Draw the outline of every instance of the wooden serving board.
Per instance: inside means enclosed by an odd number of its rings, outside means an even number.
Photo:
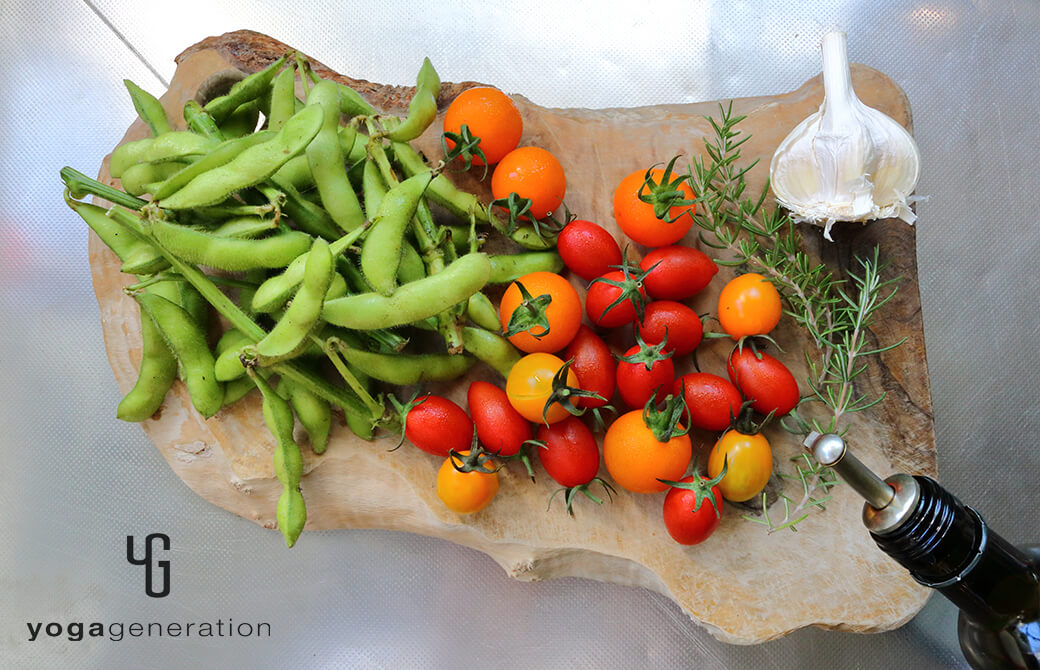
[[[555,487],[545,474],[533,485],[517,464],[502,470],[500,493],[482,513],[463,517],[448,511],[435,496],[435,474],[441,460],[409,446],[390,453],[391,440],[368,443],[355,438],[340,420],[325,454],[317,458],[305,447],[306,472],[302,485],[308,508],[308,529],[377,528],[407,531],[444,538],[488,553],[514,578],[525,580],[578,576],[649,588],[670,596],[695,620],[719,639],[735,643],[759,643],[808,625],[862,632],[887,631],[907,621],[923,606],[928,593],[874,546],[859,520],[862,503],[847,487],[837,487],[828,509],[799,525],[799,532],[766,533],[761,526],[743,521],[738,506],[727,504],[721,529],[703,546],[683,547],[671,541],[660,518],[663,494],[648,496],[623,492],[601,507],[579,499],[575,519],[545,504]],[[884,220],[867,226],[838,224],[835,243],[824,243],[817,228],[804,231],[810,252],[843,269],[877,243],[901,280],[898,293],[871,334],[881,346],[905,337],[907,343],[871,362],[860,389],[873,395],[885,391],[888,398],[872,410],[850,417],[850,441],[859,458],[884,475],[897,471],[934,475],[936,470],[933,427],[917,279],[914,229],[897,220]],[[543,146],[560,158],[568,177],[567,202],[574,213],[601,224],[622,239],[611,213],[612,188],[628,173],[679,154],[699,153],[708,125],[702,115],[718,114],[718,102],[623,109],[546,109],[515,95],[526,125],[522,144]],[[157,415],[142,424],[174,471],[204,499],[272,529],[280,485],[272,474],[272,439],[262,421],[257,393],[206,421],[192,410],[185,388],[178,382]],[[289,48],[265,35],[242,31],[202,41],[178,56],[176,74],[162,100],[171,119],[180,122],[183,104],[214,78],[259,70]],[[132,279],[120,273],[116,257],[91,235],[90,258],[109,359],[120,387],[125,393],[135,382],[141,352],[137,304],[119,290]],[[761,159],[749,176],[750,192],[760,192],[774,148],[795,125],[819,107],[823,94],[820,76],[787,95],[734,100],[734,110],[749,116],[740,127],[753,138],[744,146],[745,157]],[[853,65],[853,81],[860,98],[911,128],[907,97],[886,75],[865,66]],[[316,70],[352,86],[381,110],[401,114],[411,95],[410,88],[385,86],[338,76],[316,62]],[[801,353],[808,341],[786,316],[777,331],[785,360],[799,379],[807,377]],[[781,430],[769,430],[777,466],[790,472],[789,459],[799,452],[798,440]],[[705,343],[698,352],[702,369],[723,374],[727,343]],[[719,290],[733,272],[724,268],[709,288],[690,303],[699,313],[713,312]],[[435,389],[465,406],[465,389],[472,378],[496,379],[496,374],[480,365],[467,379]],[[430,155],[439,155],[438,122],[416,143]],[[439,102],[442,108],[471,83],[444,84]],[[147,135],[140,120],[130,127],[123,142]],[[712,435],[694,434],[701,455],[710,447]],[[487,186],[465,176],[466,185],[486,198]],[[105,160],[100,177],[111,184]]]

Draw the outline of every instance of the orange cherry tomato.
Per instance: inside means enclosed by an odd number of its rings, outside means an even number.
[[[692,443],[688,435],[677,435],[662,444],[644,422],[642,410],[633,410],[617,418],[608,428],[603,445],[603,457],[607,470],[616,483],[627,490],[638,493],[655,493],[664,491],[669,487],[657,480],[661,479],[676,481],[683,477],[690,462],[692,453]]]
[[[438,472],[436,486],[437,495],[448,508],[459,514],[470,514],[479,511],[488,505],[497,493],[499,487],[498,474],[474,471],[462,473],[453,467],[451,459],[461,466],[461,460],[454,456],[444,461]],[[486,463],[487,469],[495,469],[495,464],[489,459]],[[460,455],[468,455],[470,451],[462,451]]]
[[[772,283],[759,274],[747,273],[732,279],[721,291],[718,302],[718,317],[723,330],[735,340],[745,336],[768,334],[778,324],[782,311],[781,299],[778,292]]]
[[[539,220],[561,207],[566,190],[566,180],[563,168],[557,159],[549,152],[538,147],[521,147],[511,152],[500,160],[492,176],[492,193],[495,200],[507,198],[510,193],[516,193],[519,197],[532,200],[530,215]]]
[[[471,135],[480,138],[479,148],[483,153],[489,165],[497,163],[518,146],[522,135],[523,125],[521,114],[511,99],[499,90],[489,87],[475,87],[464,91],[453,100],[446,111],[444,119],[444,132],[459,134],[464,123],[467,127]],[[474,156],[473,163],[477,165],[485,165],[479,156]],[[445,138],[448,147],[453,148],[455,143],[449,139]]]
[[[772,452],[767,439],[761,434],[747,435],[731,429],[722,435],[713,447],[708,457],[708,477],[715,478],[722,470],[724,460],[727,466],[727,472],[719,484],[723,497],[731,502],[741,502],[749,500],[759,494],[769,480],[773,467]]]
[[[527,274],[514,282],[506,289],[500,304],[500,320],[503,330],[507,330],[511,318],[523,301],[522,295],[517,283],[521,284],[533,298],[548,294],[552,299],[545,311],[549,326],[547,334],[543,326],[536,326],[508,337],[512,344],[522,351],[530,353],[539,352],[556,352],[564,348],[573,340],[580,326],[583,313],[581,301],[575,289],[563,276],[553,273],[540,271]]]
[[[532,353],[520,359],[511,369],[506,382],[506,391],[509,402],[519,414],[530,421],[541,424],[554,424],[571,415],[565,407],[556,402],[551,405],[543,418],[543,411],[552,393],[552,379],[564,364],[564,361],[549,353]],[[577,378],[573,370],[568,369],[566,380],[568,386],[577,387]]]
[[[614,216],[621,229],[632,240],[647,247],[656,247],[674,244],[686,235],[693,223],[693,217],[697,207],[693,204],[670,207],[668,218],[673,219],[672,223],[656,218],[652,204],[640,200],[639,191],[645,180],[646,170],[640,170],[630,174],[621,181],[614,193],[613,200]],[[693,189],[684,181],[678,188],[685,194],[685,199],[692,200],[694,196]],[[664,171],[660,169],[652,169],[651,178],[659,184]],[[644,194],[648,193],[649,189],[644,189]]]

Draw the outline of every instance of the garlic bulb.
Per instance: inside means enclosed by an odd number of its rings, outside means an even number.
[[[837,221],[864,221],[895,216],[911,224],[917,219],[909,205],[909,196],[916,186],[920,170],[919,152],[913,138],[900,124],[881,112],[863,104],[853,91],[844,32],[830,32],[823,37],[822,46],[825,97],[819,111],[801,122],[780,144],[771,161],[770,170],[771,184],[778,202],[794,214],[794,219],[824,226],[824,236],[830,241],[830,227]]]

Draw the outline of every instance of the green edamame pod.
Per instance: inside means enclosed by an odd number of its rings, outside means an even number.
[[[346,281],[340,273],[336,272],[332,275],[332,280],[326,293],[325,300],[335,299],[336,298],[341,297],[347,294],[347,286]]]
[[[388,354],[360,350],[343,346],[341,349],[343,357],[352,367],[373,378],[392,384],[405,386],[428,381],[449,381],[462,375],[474,364],[474,358],[463,355],[435,354],[404,354],[400,353]]]
[[[506,255],[490,255],[491,271],[488,283],[495,284],[510,283],[529,273],[542,271],[556,273],[563,269],[563,262],[559,255],[556,251],[545,251],[541,252],[530,252]]]
[[[160,200],[166,198],[178,191],[197,177],[214,169],[227,164],[248,148],[270,140],[276,137],[276,133],[269,131],[262,131],[242,138],[237,138],[225,141],[215,146],[203,156],[167,179],[154,193],[154,200]]]
[[[307,190],[314,186],[314,178],[311,172],[307,156],[305,155],[299,155],[290,160],[277,171],[273,177],[277,179],[282,183],[287,183],[297,190]]]
[[[406,118],[387,133],[387,137],[394,141],[405,142],[418,138],[434,120],[437,113],[437,104],[436,99],[440,89],[440,80],[429,59],[425,58],[417,76],[417,84],[412,100],[410,101]]]
[[[262,410],[265,422],[276,441],[274,452],[274,470],[283,487],[276,509],[276,520],[286,542],[290,548],[295,544],[304,527],[306,519],[306,511],[305,502],[300,491],[300,482],[303,472],[303,463],[301,451],[293,438],[294,419],[292,410],[288,402],[276,393],[262,376],[254,375],[253,379],[263,396]]]
[[[365,160],[363,170],[362,189],[364,210],[370,220],[372,219],[378,211],[380,204],[388,189],[380,173],[378,165],[373,160]]]
[[[303,282],[283,316],[266,336],[256,344],[256,351],[260,356],[269,357],[286,356],[297,349],[316,325],[320,317],[324,300],[330,285],[334,271],[334,261],[327,242],[319,238],[314,241],[305,265]]]
[[[486,210],[475,195],[457,188],[451,180],[442,173],[433,178],[427,190],[427,197],[433,202],[443,207],[460,219],[467,220],[472,212],[478,223],[486,224],[490,222]],[[392,142],[391,147],[397,162],[406,176],[411,177],[431,169],[419,153],[406,142]]]
[[[139,237],[136,231],[140,230],[140,215],[129,210],[118,207],[113,207],[104,214],[122,229],[140,239],[140,244],[135,246],[132,251],[123,258],[122,272],[140,275],[154,274],[168,268],[170,264],[150,242]]]
[[[243,376],[225,383],[225,393],[223,403],[223,407],[228,407],[239,401],[251,392],[257,389],[252,379],[247,376]]]
[[[282,56],[262,70],[249,75],[234,84],[227,94],[215,98],[206,103],[204,108],[219,125],[244,103],[256,100],[267,93],[277,72],[285,62],[287,57]]]
[[[172,131],[155,138],[149,138],[128,142],[116,147],[110,156],[109,169],[111,176],[121,179],[127,169],[137,164],[155,162],[182,161],[191,156],[201,156],[212,150],[216,144],[214,140],[191,132],[181,131]]]
[[[239,138],[252,133],[256,130],[259,122],[260,110],[259,102],[255,100],[240,105],[228,117],[217,125],[224,138]]]
[[[121,183],[124,190],[131,195],[138,196],[156,190],[164,181],[184,168],[187,163],[179,162],[163,162],[161,163],[141,163],[131,166],[122,174]]]
[[[372,226],[363,243],[360,261],[365,278],[374,290],[385,295],[393,293],[397,283],[396,278],[401,259],[404,235],[411,223],[424,191],[431,179],[428,173],[407,179],[390,189],[382,199],[377,213],[372,222]]]
[[[207,344],[204,331],[182,307],[158,295],[151,293],[138,293],[135,297],[142,309],[158,326],[165,341],[179,362],[194,408],[206,418],[214,415],[222,406],[224,388],[215,378],[214,369],[215,360]]]
[[[164,248],[188,262],[230,271],[247,270],[259,268],[284,268],[297,257],[310,249],[311,236],[298,231],[290,231],[260,239],[246,239],[226,238],[156,219],[149,222],[146,229]]]
[[[243,377],[246,373],[246,369],[241,361],[240,354],[240,348],[234,348],[225,351],[216,357],[214,365],[214,372],[218,381],[223,382],[229,382]],[[253,343],[249,341],[241,346],[248,346]]]
[[[465,301],[484,286],[490,273],[490,263],[486,254],[472,253],[461,257],[436,274],[401,286],[389,297],[374,293],[361,294],[326,301],[323,311],[323,318],[330,323],[352,329],[367,330],[393,327],[418,321],[437,314]]]
[[[307,99],[307,106],[321,108],[323,121],[320,130],[306,149],[307,160],[324,208],[333,220],[343,231],[348,232],[362,225],[365,219],[363,211],[347,175],[344,155],[340,146],[339,126],[340,112],[338,98],[339,94],[336,85],[330,81],[322,81],[313,87]]]
[[[277,228],[279,223],[274,219],[257,216],[241,216],[228,219],[210,231],[214,235],[222,237],[230,237],[240,239],[255,239]]]
[[[164,339],[161,331],[154,321],[142,311],[141,318],[142,355],[137,382],[119,403],[116,413],[118,419],[129,422],[140,422],[152,417],[159,408],[177,376],[178,368],[177,360]]]
[[[106,210],[102,207],[72,199],[67,190],[65,196],[66,204],[82,218],[85,223],[97,234],[101,241],[113,251],[120,260],[125,262],[127,258],[139,252],[143,249],[150,251],[152,246],[139,238],[128,229],[106,215]]]
[[[290,63],[274,78],[271,90],[270,104],[267,125],[270,130],[280,130],[287,120],[296,112],[295,81],[295,67]]]
[[[552,249],[556,246],[555,237],[542,237],[530,226],[521,226],[509,234],[510,239],[528,249],[534,251],[540,251]]]
[[[507,377],[514,364],[521,359],[521,354],[506,338],[482,328],[467,327],[462,327],[462,336],[465,350],[478,359],[488,364],[499,372],[503,377]]]
[[[421,257],[412,244],[406,241],[402,244],[400,264],[397,273],[397,278],[400,284],[405,284],[425,278],[427,276],[426,269]]]
[[[148,126],[153,136],[159,136],[172,130],[164,109],[159,101],[153,96],[139,87],[128,79],[123,79],[124,83],[129,93],[134,106],[139,116]]]
[[[235,192],[259,183],[269,177],[290,159],[304,151],[321,126],[322,118],[321,108],[306,108],[291,118],[273,139],[247,148],[227,163],[195,177],[184,186],[168,197],[159,201],[159,206],[173,210],[200,207],[219,203]]]
[[[264,313],[273,312],[282,306],[303,279],[308,254],[294,259],[282,273],[269,278],[259,286],[253,296],[251,306],[254,311]],[[365,229],[358,229],[330,243],[329,250],[334,256],[339,256],[354,242],[362,235]]]
[[[183,307],[197,324],[202,328],[203,332],[208,331],[209,319],[209,304],[198,291],[196,288],[186,281],[177,281],[176,285],[178,289],[179,304]]]
[[[288,400],[297,417],[309,436],[312,449],[315,454],[322,454],[326,450],[331,429],[331,407],[330,403],[287,378],[281,377],[278,387],[278,393]]]
[[[341,149],[346,157],[348,166],[360,163],[366,159],[368,154],[367,149],[368,137],[351,126],[340,126],[338,132]]]
[[[482,328],[495,332],[500,330],[501,324],[498,312],[491,300],[482,292],[478,292],[469,297],[467,304],[467,315],[469,319]]]
[[[327,212],[320,206],[307,200],[295,187],[279,178],[278,173],[271,177],[270,182],[286,196],[282,208],[293,220],[299,229],[313,236],[333,240],[337,239],[341,233]]]
[[[205,111],[199,103],[193,99],[187,101],[183,109],[183,115],[187,128],[192,132],[221,142],[225,138],[211,115]]]
[[[341,113],[347,117],[362,116],[367,116],[375,113],[375,109],[366,101],[353,89],[343,84],[337,83]]]

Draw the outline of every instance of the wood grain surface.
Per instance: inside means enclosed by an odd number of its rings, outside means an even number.
[[[923,606],[928,593],[874,546],[859,520],[862,503],[847,487],[838,486],[826,511],[801,523],[799,532],[766,533],[762,527],[742,520],[739,506],[727,505],[721,529],[704,545],[685,548],[671,541],[660,518],[663,495],[647,496],[623,492],[601,507],[579,499],[575,519],[545,505],[555,487],[546,475],[532,485],[518,464],[502,470],[499,496],[482,512],[463,517],[446,510],[433,490],[439,459],[409,447],[389,453],[392,441],[361,442],[336,418],[328,451],[319,457],[304,446],[305,470],[302,486],[308,508],[307,529],[384,528],[441,537],[488,553],[514,578],[525,580],[578,576],[649,588],[672,597],[689,616],[721,640],[744,644],[762,642],[808,625],[862,632],[887,631],[907,621]],[[899,292],[869,335],[881,346],[905,337],[906,344],[872,361],[858,388],[865,393],[888,393],[881,405],[850,418],[849,441],[859,458],[884,476],[896,471],[934,475],[937,468],[917,276],[915,229],[895,219],[867,224],[837,225],[834,244],[823,241],[818,229],[805,230],[807,250],[843,270],[877,244],[894,275],[900,275]],[[613,187],[628,173],[679,154],[697,155],[708,127],[703,115],[718,114],[718,102],[619,109],[545,109],[513,95],[526,123],[522,144],[545,147],[559,158],[568,175],[567,204],[579,216],[598,222],[621,239],[610,206]],[[206,421],[193,411],[184,386],[177,382],[160,411],[142,425],[172,468],[199,496],[267,528],[274,528],[274,506],[281,487],[272,473],[272,439],[263,423],[257,393]],[[241,31],[203,40],[178,56],[176,73],[162,101],[175,126],[183,129],[183,102],[269,63],[290,48],[266,35]],[[125,393],[135,382],[140,355],[139,317],[135,301],[120,292],[133,278],[120,273],[116,257],[91,234],[90,259],[109,359],[119,386]],[[762,159],[749,175],[750,191],[761,191],[774,148],[797,123],[817,109],[822,99],[822,80],[818,76],[790,94],[734,100],[734,110],[749,117],[740,126],[753,137],[744,147],[746,157]],[[912,128],[909,104],[902,90],[883,73],[853,64],[853,85],[863,101]],[[315,61],[318,73],[351,85],[381,111],[401,114],[410,98],[411,88],[386,86],[337,75]],[[806,338],[786,316],[777,338],[796,377],[804,380]],[[777,469],[790,471],[789,459],[800,452],[798,440],[779,429],[769,429]],[[494,371],[480,365],[466,379],[432,388],[465,406],[465,389],[471,379],[497,380]],[[724,374],[725,342],[703,344],[698,356],[703,370]],[[690,303],[698,313],[713,312],[718,292],[733,272],[724,268],[709,288]],[[439,155],[438,123],[414,143],[432,157]],[[457,93],[474,83],[444,84],[438,101],[442,110]],[[488,187],[469,176],[455,178],[487,200]],[[695,447],[702,456],[710,447],[712,435],[694,433]],[[145,137],[148,131],[137,120],[122,141]],[[105,160],[99,178],[112,184]],[[583,296],[583,283],[571,278]]]

